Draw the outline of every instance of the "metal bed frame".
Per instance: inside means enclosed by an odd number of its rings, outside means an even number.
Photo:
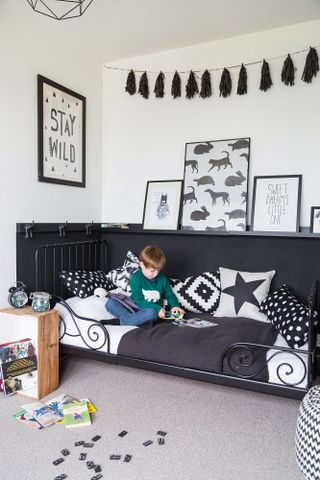
[[[232,344],[225,350],[221,358],[219,373],[213,373],[117,355],[110,354],[110,337],[105,325],[119,323],[112,320],[96,320],[78,316],[64,300],[69,294],[59,278],[59,272],[66,269],[71,270],[102,270],[107,271],[108,246],[105,240],[92,240],[76,242],[47,244],[38,248],[35,254],[36,288],[50,292],[56,301],[60,301],[69,312],[78,334],[67,333],[65,322],[61,318],[61,339],[66,335],[73,337],[80,337],[87,348],[76,347],[61,343],[60,348],[61,353],[95,359],[109,363],[123,365],[177,375],[203,381],[250,390],[274,394],[298,399],[302,398],[310,387],[314,378],[315,364],[316,325],[314,318],[314,313],[318,304],[319,288],[317,279],[313,281],[308,300],[309,331],[308,350],[295,350],[290,348],[244,343],[246,342]],[[275,356],[280,355],[285,352],[299,359],[303,366],[303,375],[297,382],[290,382],[290,375],[294,372],[291,364],[287,362],[280,363],[277,369],[277,376],[281,384],[265,382],[255,379]],[[260,369],[252,374],[240,374],[236,371],[235,362],[244,367],[252,367],[255,362],[256,351],[262,349],[266,351],[270,349],[276,350]],[[223,373],[226,362],[235,375],[227,375]],[[90,322],[87,330],[79,329],[79,322]],[[301,388],[297,386],[307,378],[307,388]],[[305,354],[307,358],[307,368],[299,355]],[[107,344],[107,352],[100,351]]]

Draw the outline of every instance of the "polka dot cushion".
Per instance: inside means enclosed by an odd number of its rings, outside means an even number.
[[[85,298],[93,294],[94,290],[99,287],[105,288],[107,291],[113,289],[114,285],[106,278],[106,274],[102,271],[90,271],[78,270],[76,271],[64,271],[60,272],[60,278],[64,284],[72,294],[81,298]]]
[[[308,316],[308,310],[307,306],[299,302],[295,296],[290,291],[285,284],[284,285],[272,293],[260,304],[260,311],[264,313],[274,326],[277,331],[283,336],[291,348],[299,348],[307,342],[308,338],[309,321]]]

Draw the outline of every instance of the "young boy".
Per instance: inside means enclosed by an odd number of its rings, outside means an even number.
[[[165,310],[163,306],[164,299],[166,299],[170,307],[173,314],[184,314],[184,310],[180,308],[179,303],[171,287],[167,278],[161,271],[165,267],[166,259],[164,253],[158,246],[146,246],[141,252],[139,256],[139,263],[140,269],[133,273],[130,282],[132,297],[139,310],[134,313],[129,312],[125,307],[114,299],[110,298],[106,304],[106,309],[116,317],[120,319],[120,325],[141,325],[165,316]]]

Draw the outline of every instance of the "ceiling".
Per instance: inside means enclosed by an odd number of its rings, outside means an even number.
[[[320,19],[320,0],[156,0],[94,0],[83,17],[71,20],[57,21],[34,13],[26,1],[23,6],[19,0],[19,8],[25,8],[26,14],[37,16],[37,21],[42,22],[49,27],[49,22],[57,24],[55,28],[68,31],[71,38],[84,48],[94,49],[94,53],[102,62],[106,62],[124,58],[206,42],[270,29],[292,24]]]

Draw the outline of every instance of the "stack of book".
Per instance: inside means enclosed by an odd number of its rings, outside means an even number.
[[[19,421],[34,429],[39,429],[46,428],[55,424],[65,423],[64,424],[66,428],[72,428],[90,425],[91,423],[90,413],[94,413],[96,409],[89,399],[84,399],[78,400],[66,394],[62,394],[44,403],[40,402],[35,402],[22,405],[20,411],[13,415],[14,419]]]

